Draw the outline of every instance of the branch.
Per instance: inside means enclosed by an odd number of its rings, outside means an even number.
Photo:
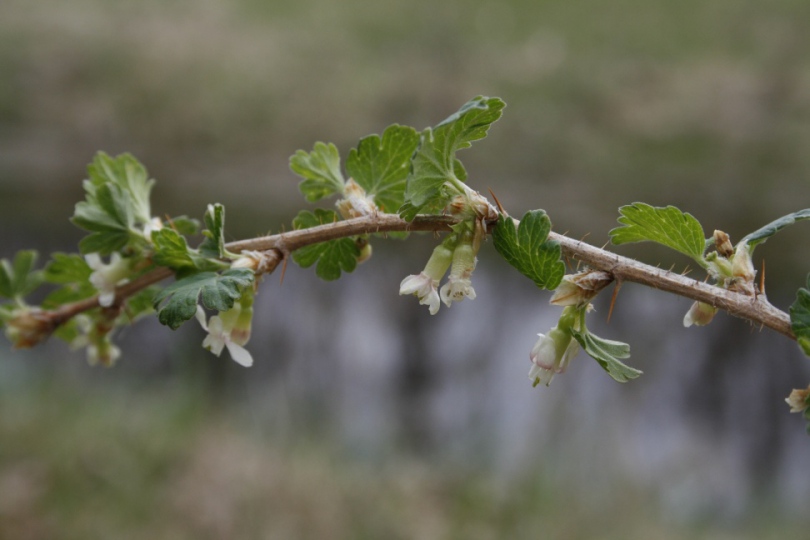
[[[791,331],[789,316],[769,303],[764,295],[753,297],[730,291],[630,259],[556,233],[550,232],[549,239],[559,242],[564,256],[579,260],[595,269],[610,273],[618,283],[634,282],[680,296],[709,304],[760,326],[769,328],[791,339],[795,339]],[[448,232],[457,220],[449,216],[418,216],[410,223],[393,214],[376,214],[273,235],[237,241],[226,244],[226,248],[231,252],[256,251],[274,252],[275,260],[280,261],[299,248],[331,240],[365,234],[392,232]],[[118,302],[151,285],[171,276],[171,271],[165,268],[158,268],[117,289],[115,298]],[[55,327],[81,312],[98,306],[97,296],[75,303],[65,305],[50,313]]]

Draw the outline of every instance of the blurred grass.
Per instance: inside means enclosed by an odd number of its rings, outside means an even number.
[[[213,407],[204,394],[190,390],[194,385],[154,385],[149,393],[133,393],[131,388],[97,387],[90,389],[55,381],[42,384],[36,392],[0,393],[0,538],[20,540],[35,539],[331,538],[450,539],[504,538],[617,539],[758,539],[802,537],[802,528],[766,506],[735,524],[685,524],[659,517],[655,502],[630,485],[617,485],[612,493],[599,497],[583,497],[554,478],[552,470],[527,471],[523,480],[507,484],[496,481],[487,473],[452,464],[441,467],[393,453],[381,464],[368,463],[349,457],[322,440],[302,438],[285,443],[251,435],[240,424],[248,412]]]

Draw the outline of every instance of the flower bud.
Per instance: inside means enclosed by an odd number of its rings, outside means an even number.
[[[790,413],[801,413],[810,407],[810,387],[803,389],[793,389],[789,397],[785,400],[791,408]]]
[[[6,323],[5,333],[14,348],[29,348],[34,346],[47,339],[52,333],[55,328],[53,321],[46,313],[38,308],[26,308],[17,309],[12,313],[11,317]]]
[[[709,324],[712,320],[718,309],[706,303],[696,301],[692,305],[683,319],[683,323],[684,327],[690,327],[691,325],[704,326]]]
[[[343,193],[344,197],[336,202],[336,206],[341,216],[346,219],[373,215],[379,210],[371,197],[367,196],[365,190],[351,178],[345,184]]]
[[[715,245],[717,252],[723,257],[728,259],[733,255],[734,251],[728,234],[724,232],[719,230],[715,230],[713,234]]]
[[[588,270],[574,274],[565,275],[563,279],[550,300],[550,304],[561,306],[584,306],[613,281],[612,275],[606,272],[593,270]]]

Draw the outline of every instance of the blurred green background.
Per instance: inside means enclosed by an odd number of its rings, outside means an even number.
[[[290,267],[282,287],[272,275],[263,287],[251,348],[258,365],[247,373],[199,350],[200,329],[167,330],[149,322],[121,334],[124,356],[115,370],[92,369],[58,342],[37,350],[0,353],[0,538],[777,538],[806,535],[810,472],[810,441],[782,401],[792,387],[805,386],[810,372],[794,346],[758,333],[739,321],[719,316],[710,331],[680,328],[688,303],[647,291],[623,291],[613,323],[598,333],[630,342],[644,378],[620,388],[584,358],[549,389],[531,389],[525,378],[533,335],[553,325],[558,312],[489,252],[481,255],[479,298],[429,318],[425,309],[396,295],[396,283],[422,266],[433,242],[427,238],[376,246],[374,259],[339,284],[319,284],[310,271]],[[750,1],[427,1],[4,0],[0,5],[0,226],[3,258],[31,246],[43,253],[73,249],[82,233],[67,222],[81,193],[84,168],[96,151],[135,153],[158,181],[152,200],[155,214],[200,216],[210,201],[226,204],[230,240],[283,229],[305,204],[286,165],[289,155],[320,140],[335,142],[344,155],[361,137],[396,122],[421,128],[439,122],[476,94],[501,96],[509,105],[487,139],[461,154],[476,190],[492,189],[511,214],[545,207],[559,231],[602,245],[622,203],[673,204],[696,215],[708,232],[720,227],[736,239],[778,216],[810,206],[810,3],[798,0]],[[768,297],[785,309],[807,272],[807,230],[799,224],[757,250],[768,262]],[[648,246],[616,250],[651,262],[684,267],[679,257]]]

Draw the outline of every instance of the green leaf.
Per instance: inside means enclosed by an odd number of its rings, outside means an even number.
[[[51,255],[51,261],[45,266],[45,280],[50,283],[59,284],[75,283],[88,281],[91,274],[92,270],[83,257],[77,254],[67,254],[58,252]]]
[[[551,229],[551,222],[544,210],[534,210],[525,214],[518,228],[510,217],[501,214],[493,233],[495,248],[510,264],[541,288],[552,290],[559,285],[565,272],[565,266],[561,260],[561,249],[558,242],[546,240]]]
[[[158,318],[161,323],[168,326],[173,330],[178,328],[181,324],[195,315],[198,301],[201,301],[204,307],[212,310],[227,311],[240,296],[242,290],[253,283],[254,275],[250,269],[238,268],[240,269],[229,269],[219,274],[212,272],[203,272],[186,277],[175,282],[156,294],[153,300],[153,306],[158,312]]]
[[[41,270],[37,271],[33,270],[39,254],[34,250],[22,250],[17,252],[13,260],[4,259],[0,260],[0,296],[8,298],[22,298],[38,287],[44,280],[44,275]]]
[[[799,221],[810,219],[810,209],[805,209],[784,216],[768,224],[744,237],[741,242],[747,243],[752,249],[759,244],[765,242],[769,237],[774,235],[782,229]]]
[[[131,155],[125,154],[112,158],[102,152],[97,155],[88,167],[89,179],[83,182],[87,198],[75,206],[74,216],[70,219],[75,225],[91,233],[80,241],[79,248],[82,253],[98,253],[108,255],[134,242],[146,243],[141,231],[142,227],[151,220],[149,197],[154,181],[148,179],[146,169]]]
[[[410,160],[419,141],[419,136],[415,129],[406,126],[390,125],[383,133],[382,138],[375,134],[362,138],[357,147],[351,150],[346,161],[347,174],[363,187],[367,195],[373,196],[376,204],[383,212],[394,213],[402,206],[404,195],[406,179],[410,171]]]
[[[699,222],[691,214],[683,212],[674,206],[662,207],[653,207],[644,203],[635,203],[620,208],[621,217],[617,221],[623,225],[610,231],[611,240],[616,245],[633,242],[650,241],[656,242],[689,256],[701,265],[705,266],[703,255],[706,244],[704,232]]]
[[[217,203],[212,205],[208,205],[204,218],[206,229],[202,232],[205,237],[199,249],[202,255],[213,259],[226,257],[229,254],[225,248],[224,232],[225,210],[223,204]]]
[[[473,141],[484,138],[491,124],[499,119],[505,106],[504,102],[498,98],[491,98],[479,96],[466,103],[461,109],[434,127],[424,130],[420,137],[420,143],[412,160],[412,172],[407,180],[405,194],[405,206],[400,210],[400,214],[404,219],[411,220],[428,206],[432,209],[438,206],[443,207],[448,195],[441,190],[446,181],[457,182],[466,180],[466,172],[455,155],[457,151],[469,147]]]
[[[304,247],[293,252],[292,257],[295,262],[305,269],[316,263],[316,275],[325,280],[337,280],[341,275],[341,271],[352,272],[356,267],[360,252],[353,238],[341,238]],[[337,214],[330,210],[316,209],[314,213],[306,211],[301,211],[292,222],[295,229],[301,229],[314,227],[327,223],[332,223],[338,220]]]
[[[98,292],[89,281],[92,270],[83,257],[77,254],[55,253],[51,255],[51,260],[46,266],[44,272],[44,278],[48,283],[63,285],[62,287],[50,293],[43,301],[43,307],[51,309],[67,303],[76,301],[93,296]]]
[[[317,141],[312,152],[308,153],[299,149],[290,159],[290,170],[305,179],[299,184],[299,188],[308,202],[314,202],[335,193],[342,193],[345,182],[340,169],[340,157],[336,146],[332,143],[326,144]]]
[[[807,278],[807,288],[800,288],[797,292],[797,297],[794,303],[790,307],[791,330],[796,338],[797,342],[802,349],[806,356],[810,356],[810,273]]]
[[[115,185],[127,194],[133,214],[143,225],[151,219],[150,202],[150,193],[155,181],[148,178],[148,174],[144,166],[130,154],[126,153],[113,158],[103,152],[99,152],[88,167],[89,182],[98,187],[107,184]]]
[[[175,230],[182,235],[194,235],[198,233],[200,229],[200,224],[199,220],[183,215],[171,218],[168,226]]]
[[[227,264],[207,258],[188,246],[186,239],[171,228],[165,227],[152,233],[152,239],[154,247],[153,262],[158,265],[167,267],[178,272],[187,272],[191,270],[219,270],[227,267]]]
[[[596,360],[605,371],[617,382],[626,382],[641,375],[642,371],[630,367],[618,360],[630,357],[630,348],[628,344],[621,342],[604,339],[590,333],[587,329],[582,332],[572,331],[574,337],[586,353]]]

